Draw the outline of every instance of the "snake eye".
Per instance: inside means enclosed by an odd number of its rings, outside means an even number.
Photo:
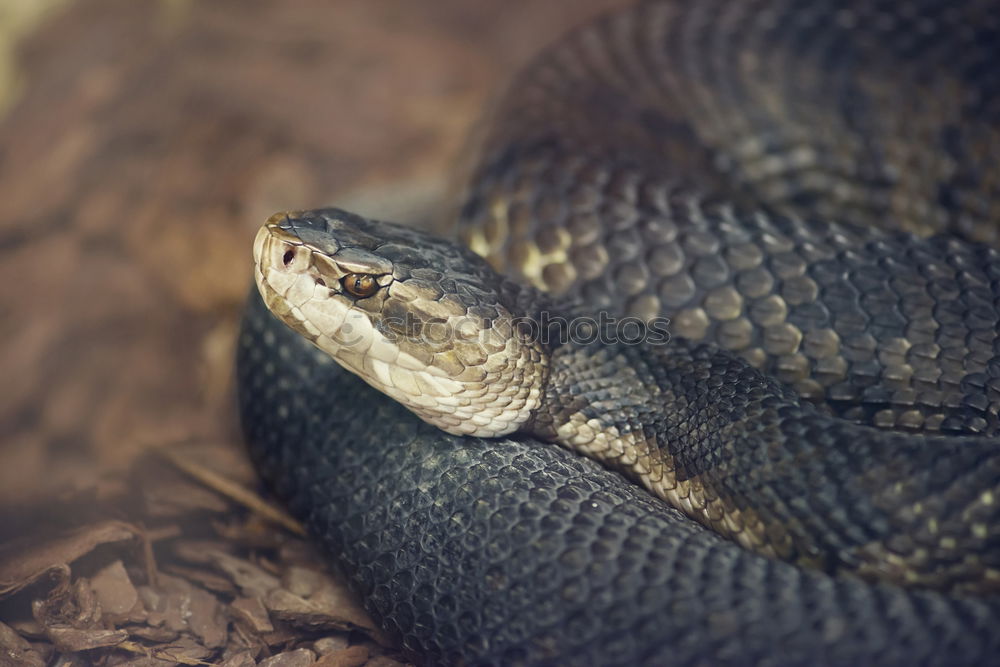
[[[365,298],[370,296],[376,292],[379,286],[374,277],[368,274],[351,273],[342,278],[341,282],[345,291],[354,296],[360,298]]]

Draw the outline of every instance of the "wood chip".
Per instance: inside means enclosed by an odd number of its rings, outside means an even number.
[[[32,612],[35,619],[45,630],[46,636],[51,627],[69,626],[77,628],[93,627],[99,624],[101,617],[101,611],[88,580],[80,578],[71,587],[54,589],[44,598],[34,600],[32,604]]]
[[[338,634],[316,640],[313,644],[314,649],[320,656],[343,650],[349,646],[349,641],[347,636]]]
[[[137,590],[133,585],[121,560],[116,560],[97,572],[90,580],[91,587],[104,613],[137,621],[145,618],[145,613],[142,607]]]
[[[201,586],[211,591],[229,596],[235,595],[238,591],[229,579],[202,568],[191,568],[173,564],[165,565],[164,570]]]
[[[155,590],[149,587],[139,587],[139,593],[147,608],[148,623],[155,627],[162,627],[178,633],[188,630],[187,620],[188,612],[191,605],[191,585],[184,580],[165,575],[161,577],[161,582],[166,590]]]
[[[252,653],[248,651],[244,651],[236,654],[222,661],[219,665],[219,667],[255,667],[256,663]]]
[[[360,667],[368,662],[369,652],[365,646],[355,645],[334,653],[324,656],[317,662],[316,667]]]
[[[190,599],[187,622],[190,628],[206,647],[215,648],[223,646],[227,638],[227,630],[228,622],[221,604],[214,596],[200,588],[193,587],[189,593]]]
[[[312,569],[299,566],[291,566],[285,573],[282,579],[283,584],[289,591],[296,595],[307,598],[317,592],[323,587],[325,578],[322,573]]]
[[[128,638],[127,631],[121,630],[79,629],[67,626],[55,626],[47,628],[47,635],[59,651],[75,652],[102,647],[118,645]]]
[[[235,620],[242,621],[252,631],[258,634],[270,632],[274,630],[267,611],[264,606],[258,598],[237,598],[230,605],[230,611]]]
[[[275,623],[275,629],[273,632],[260,634],[259,639],[265,644],[270,647],[284,647],[295,641],[300,633],[286,623]]]
[[[312,651],[303,648],[275,655],[260,662],[260,667],[309,667],[315,663],[315,655]]]
[[[215,552],[209,555],[214,562],[241,590],[244,596],[251,597],[264,597],[271,591],[277,589],[280,585],[280,580],[276,577],[250,562],[221,552]]]
[[[148,647],[129,641],[124,642],[117,647],[135,655],[126,657],[118,656],[110,664],[119,667],[171,667],[178,664],[183,665],[206,665],[205,659],[212,655],[212,651],[207,649],[188,637],[183,637],[167,645]]]
[[[31,647],[31,645],[6,624],[0,623],[0,667],[44,667],[45,661],[41,655]]]
[[[264,604],[271,612],[275,618],[282,620],[297,628],[313,631],[328,630],[344,630],[361,629],[361,626],[343,617],[333,610],[319,606],[284,589],[278,589],[270,593],[264,600]]]
[[[146,640],[153,643],[162,644],[168,643],[175,640],[179,637],[179,633],[164,627],[156,627],[145,625],[137,625],[135,626],[128,626],[125,628],[132,639],[136,638]]]

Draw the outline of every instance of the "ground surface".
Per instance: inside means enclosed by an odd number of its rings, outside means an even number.
[[[255,509],[256,478],[242,451],[233,407],[232,352],[238,314],[249,283],[249,249],[254,230],[268,214],[283,208],[336,204],[376,215],[436,222],[468,129],[514,70],[554,36],[618,0],[553,1],[411,0],[150,0],[0,0],[0,386],[0,660],[0,664],[62,664],[390,665],[400,658],[303,539]]]

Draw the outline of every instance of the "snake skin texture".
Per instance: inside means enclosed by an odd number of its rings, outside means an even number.
[[[897,227],[919,232],[954,231],[973,239],[996,242],[1000,207],[1000,12],[995,2],[708,2],[652,2],[597,23],[562,42],[516,82],[507,104],[501,105],[461,217],[463,239],[502,272],[556,293],[577,296],[594,309],[646,317],[667,314],[674,336],[714,342],[795,388],[801,396],[828,401],[840,415],[890,428],[997,433],[1000,408],[1000,309],[996,304],[997,252],[944,237],[919,242],[890,230]]]
[[[770,377],[764,394],[802,401],[795,434],[808,448],[843,448],[872,466],[870,484],[895,482],[893,457],[878,458],[860,435],[873,426],[887,430],[873,440],[901,452],[897,465],[943,476],[932,514],[960,506],[963,522],[978,518],[980,566],[996,567],[994,493],[960,499],[961,476],[996,486],[995,438],[1000,430],[1000,260],[994,248],[1000,205],[1000,13],[992,2],[704,2],[649,2],[595,23],[556,45],[520,78],[498,109],[459,217],[462,238],[503,272],[598,311],[670,319],[672,335],[719,346],[686,348],[673,361],[704,372],[716,394],[706,394],[697,374],[679,375],[678,395],[746,408],[738,389],[750,389],[733,353]],[[263,475],[333,554],[376,618],[418,662],[432,664],[986,664],[1000,656],[1000,599],[945,582],[948,593],[908,589],[800,568],[747,551],[690,521],[593,462],[526,438],[489,441],[445,435],[362,387],[250,297],[238,351],[240,406],[250,450]],[[913,517],[912,529],[887,537],[922,546],[932,559],[946,558],[955,540]],[[844,499],[824,494],[832,485],[801,470],[800,485],[781,489],[792,505],[797,494],[832,509]],[[857,546],[879,531],[868,512],[842,522],[863,534],[837,533],[829,523],[813,525],[816,533]],[[936,442],[956,453],[953,466],[937,466],[925,446]],[[724,470],[734,485],[749,483],[736,466]],[[921,240],[908,232],[951,234]]]
[[[1000,593],[1000,512],[991,499],[1000,492],[1000,441],[981,437],[918,437],[873,429],[821,414],[815,407],[725,351],[678,340],[663,346],[587,346],[555,352],[547,399],[539,413],[545,422],[529,431],[548,441],[559,442],[624,472],[675,507],[751,550],[830,571],[849,571],[902,584],[981,594]],[[598,437],[597,428],[619,435],[617,442]]]
[[[486,440],[448,436],[374,391],[270,315],[257,294],[251,296],[239,344],[239,388],[247,440],[262,475],[330,553],[380,625],[396,637],[417,664],[519,665],[878,664],[989,664],[1000,653],[1000,600],[948,596],[829,576],[756,555],[698,526],[613,472],[564,449],[530,441]]]

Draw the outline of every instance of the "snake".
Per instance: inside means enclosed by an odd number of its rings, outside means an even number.
[[[262,477],[326,550],[380,627],[417,664],[987,664],[1000,658],[1000,234],[1000,7],[993,1],[653,0],[606,14],[558,40],[519,75],[487,115],[448,237],[334,208],[278,212],[261,227],[253,243],[254,280],[237,343],[237,398],[246,442]]]

